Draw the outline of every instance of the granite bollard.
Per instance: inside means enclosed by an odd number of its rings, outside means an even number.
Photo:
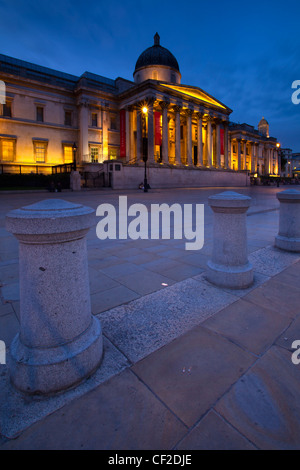
[[[101,363],[103,347],[102,332],[100,322],[91,313],[86,241],[86,234],[94,223],[94,209],[62,200],[49,199],[12,211],[6,216],[6,228],[19,240],[20,304],[20,332],[12,342],[8,359],[11,381],[17,389],[30,394],[49,394],[61,391],[76,385],[94,372]]]
[[[275,246],[286,251],[300,252],[300,191],[293,189],[289,189],[276,194],[280,204],[279,227],[279,232],[275,239]]]
[[[213,235],[213,245],[212,258],[208,261],[207,266],[206,278],[212,283],[218,286],[236,289],[247,288],[253,283],[253,269],[248,260],[247,244],[246,212],[250,205],[251,198],[235,192],[225,191],[225,192],[209,197],[209,204],[214,212]]]
[[[72,171],[70,175],[70,189],[74,191],[80,191],[81,189],[81,176],[79,172],[77,171],[72,170]]]

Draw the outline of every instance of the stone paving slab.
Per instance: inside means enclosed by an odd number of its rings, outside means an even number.
[[[265,308],[271,309],[291,319],[295,318],[300,312],[300,283],[298,288],[291,286],[287,289],[286,285],[276,280],[271,279],[256,289],[245,296],[244,300],[248,301]]]
[[[85,394],[129,366],[129,362],[111,343],[108,339],[104,338],[104,356],[101,366],[90,378],[74,389],[48,398],[44,398],[38,397],[34,398],[25,396],[15,390],[10,383],[6,367],[0,375],[0,431],[2,435],[8,438],[13,438],[29,426],[64,406],[71,401]]]
[[[185,451],[188,450],[255,450],[256,448],[244,437],[239,433],[221,417],[216,412],[212,410],[208,412],[208,413],[192,431],[176,446],[176,449]]]
[[[133,363],[143,358],[193,327],[221,309],[237,300],[235,296],[224,292],[216,288],[197,281],[193,279],[188,279],[169,287],[164,290],[153,293],[99,315],[104,332],[110,339]]]
[[[38,423],[20,437],[16,442],[12,441],[2,446],[2,450],[26,449],[53,450],[104,450],[142,450],[153,449],[160,450],[172,448],[185,434],[186,428],[148,389],[131,371],[127,370],[113,378],[102,386],[69,404],[55,414],[48,416],[42,424]],[[59,431],[60,438],[56,439]]]
[[[273,246],[268,246],[250,254],[248,258],[251,264],[255,267],[255,271],[270,277],[274,276],[280,272],[293,263],[299,260],[299,253],[286,252],[282,250],[278,249]]]
[[[202,325],[222,335],[251,352],[257,355],[263,354],[273,343],[276,338],[289,326],[290,322],[288,318],[276,312],[259,306],[241,299],[240,301],[230,305],[207,320]]]
[[[163,402],[189,427],[195,424],[202,416],[256,360],[255,356],[246,352],[224,338],[202,327],[197,327],[134,365],[132,369]]]
[[[267,450],[300,450],[300,369],[292,363],[290,353],[274,345],[234,386],[219,402],[215,408],[220,414],[257,447]]]

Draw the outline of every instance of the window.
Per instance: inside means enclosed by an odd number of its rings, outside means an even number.
[[[15,140],[11,139],[2,139],[1,142],[1,160],[7,162],[9,162],[14,161],[15,153]]]
[[[33,143],[34,147],[34,151],[35,159],[36,163],[45,163],[46,159],[46,155],[48,143],[47,141],[34,141]]]
[[[237,153],[237,149],[236,144],[233,144],[233,153],[237,154],[235,153]]]
[[[96,113],[92,113],[92,127],[98,127],[98,114]]]
[[[153,80],[158,80],[158,72],[157,71],[153,71]]]
[[[183,125],[181,125],[180,128],[180,139],[183,140]]]
[[[39,122],[44,122],[44,109],[45,108],[38,106],[36,108],[36,120]]]
[[[91,158],[91,162],[94,163],[98,163],[99,153],[99,148],[97,147],[91,147],[90,150]]]
[[[117,121],[116,116],[111,116],[111,124],[110,129],[113,130],[117,130]]]
[[[72,163],[73,161],[73,150],[72,145],[64,145],[63,149],[64,153],[64,163]]]
[[[71,126],[72,124],[72,112],[70,111],[65,111],[65,115],[64,124],[67,126]]]
[[[2,109],[2,116],[5,117],[12,117],[12,103],[10,102],[5,102],[7,103],[3,104]]]
[[[172,83],[176,83],[176,77],[174,73],[172,73],[171,76],[171,81]]]

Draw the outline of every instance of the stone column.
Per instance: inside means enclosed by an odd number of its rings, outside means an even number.
[[[253,142],[251,142],[250,145],[250,171],[251,173],[255,173],[255,160],[254,149],[255,147]]]
[[[136,114],[136,120],[137,136],[136,147],[137,159],[136,157],[137,162],[142,162],[142,118],[140,109],[138,107]]]
[[[103,156],[103,160],[107,160],[109,157],[108,143],[109,143],[108,129],[110,124],[109,121],[109,105],[108,107],[107,103],[103,109],[102,130],[102,140]]]
[[[244,162],[242,166],[242,170],[245,170],[246,168],[247,151],[247,142],[245,139],[243,142],[244,161]]]
[[[197,165],[198,167],[202,167],[203,165],[203,135],[202,131],[203,117],[203,113],[199,112],[197,113],[196,114],[198,119],[197,124],[197,132],[198,136],[197,149],[198,157],[197,161]]]
[[[192,119],[193,111],[194,110],[190,109],[185,110],[185,111],[187,118],[187,139],[186,146],[187,156],[187,160],[188,166],[193,166],[192,146]]]
[[[10,212],[6,219],[6,229],[15,235],[19,242],[20,294],[20,331],[11,344],[10,370],[11,380],[17,389],[30,394],[48,394],[64,390],[77,384],[90,375],[100,364],[102,357],[102,334],[99,320],[91,314],[86,242],[86,234],[95,223],[94,209],[62,200],[47,200]]]
[[[238,170],[239,172],[242,168],[241,161],[241,139],[237,139],[238,149],[237,147],[238,159]]]
[[[281,192],[276,195],[280,203],[279,232],[275,239],[275,246],[287,251],[300,252],[300,191],[293,189],[288,189],[288,190]]]
[[[230,164],[228,152],[228,123],[227,121],[223,121],[224,129],[224,168],[226,169],[230,168]]]
[[[220,133],[220,122],[221,122],[218,118],[216,121],[216,166],[217,168],[221,168],[221,150]]]
[[[88,136],[88,124],[89,112],[88,103],[86,102],[81,102],[79,105],[79,119],[80,133],[79,144],[80,160],[83,161],[89,161],[88,159],[89,155]]]
[[[131,119],[130,117],[131,111],[127,106],[126,111],[126,163],[129,163],[130,157],[130,130]]]
[[[213,235],[213,247],[212,258],[207,264],[207,279],[214,284],[223,287],[238,289],[249,287],[253,281],[253,270],[252,265],[248,262],[247,249],[246,213],[252,198],[230,191],[225,192],[209,197],[209,204],[214,212]]]
[[[135,119],[134,113],[135,113],[134,107],[130,107],[130,153],[131,151],[129,162],[132,163],[136,160],[135,146],[134,131],[135,125],[134,127],[135,121],[134,123]]]
[[[169,102],[165,101],[161,101],[160,104],[162,111],[162,163],[166,165],[169,161],[168,155],[169,141],[169,135],[168,116],[168,112]]]
[[[212,122],[213,118],[210,116],[208,116],[207,121],[207,165],[210,169],[212,166]]]
[[[175,114],[175,159],[176,165],[180,165],[181,163],[181,144],[180,125],[180,112],[182,108],[178,105],[177,105],[173,107]]]
[[[147,112],[148,118],[148,162],[150,163],[154,163],[154,121],[153,104],[153,100],[152,100],[148,102],[148,114]]]

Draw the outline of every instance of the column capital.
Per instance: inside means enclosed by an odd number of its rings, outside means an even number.
[[[159,101],[159,105],[163,111],[163,109],[168,109],[170,106],[170,102],[166,100],[167,101]]]
[[[203,119],[204,113],[200,111],[196,112],[195,115],[196,115],[198,119]]]
[[[176,105],[172,106],[172,107],[175,113],[180,113],[181,109],[182,111],[182,106],[180,105]]]
[[[187,116],[192,116],[194,113],[194,109],[192,108],[188,108],[184,109],[184,114]]]

